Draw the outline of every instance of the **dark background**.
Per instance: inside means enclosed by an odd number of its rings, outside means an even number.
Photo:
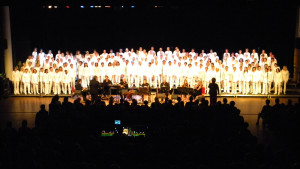
[[[236,52],[240,49],[250,48],[250,50],[255,49],[259,52],[264,48],[268,54],[271,50],[277,58],[280,65],[287,65],[292,73],[297,8],[297,4],[279,1],[271,1],[245,0],[236,2],[226,1],[205,1],[201,2],[175,1],[115,1],[97,4],[99,5],[111,5],[111,8],[90,9],[91,1],[88,3],[73,3],[52,4],[48,2],[42,4],[22,5],[10,5],[13,46],[14,64],[19,60],[24,61],[31,52],[34,47],[41,48],[46,52],[51,48],[55,54],[58,49],[63,51],[88,50],[97,49],[101,53],[103,49],[114,49],[115,51],[120,48],[132,47],[136,49],[140,46],[149,49],[153,45],[156,50],[160,47],[164,48],[168,46],[173,47],[177,46],[181,49],[184,48],[188,50],[195,48],[197,52],[204,48],[207,53],[209,49],[216,50],[221,57],[226,47],[232,52]],[[58,5],[58,9],[50,9],[46,8],[50,5]],[[161,5],[161,8],[155,8],[154,5]],[[80,9],[80,5],[85,5],[84,9]],[[70,5],[69,10],[64,6]],[[135,8],[131,8],[130,5],[135,5]],[[120,5],[124,5],[123,10]]]

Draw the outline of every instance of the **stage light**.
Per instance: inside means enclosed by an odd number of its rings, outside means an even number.
[[[54,6],[54,8],[58,8],[58,6]]]
[[[65,7],[69,9],[70,7],[71,6],[67,6]]]
[[[135,6],[131,6],[131,8],[135,8]]]
[[[90,6],[90,8],[94,8],[94,6]]]
[[[81,6],[79,7],[83,9],[84,7],[85,6]]]
[[[50,5],[47,7],[50,9],[53,7]]]
[[[105,8],[110,8],[112,6],[105,6]]]

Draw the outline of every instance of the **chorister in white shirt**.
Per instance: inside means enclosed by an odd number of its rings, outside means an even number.
[[[12,80],[14,87],[14,93],[15,95],[20,94],[19,87],[20,82],[21,78],[21,75],[18,69],[18,67],[15,67],[13,72],[12,73]]]
[[[71,94],[71,77],[67,69],[61,74],[63,74],[62,77],[62,81],[63,85],[62,86],[62,90],[64,94]]]
[[[282,74],[280,70],[280,68],[277,68],[274,74],[274,84],[275,90],[274,94],[276,94],[280,95],[282,91],[282,89],[281,84],[283,79],[282,78]]]
[[[89,86],[90,78],[90,68],[88,67],[88,63],[84,63],[84,65],[82,69],[82,87],[87,88]]]
[[[62,79],[61,72],[59,72],[59,69],[55,69],[55,72],[53,76],[54,78],[53,83],[54,81],[53,93],[56,94],[61,94],[61,83]]]
[[[232,79],[231,92],[233,94],[237,94],[237,87],[239,79],[239,72],[236,67],[233,67],[232,75]]]
[[[29,72],[28,68],[25,68],[25,72],[23,73],[22,80],[23,84],[24,82],[24,87],[23,91],[26,96],[27,92],[29,94],[31,94],[30,87],[31,89],[30,84],[30,80],[31,76]]]
[[[35,69],[33,69],[33,71],[31,75],[31,81],[33,92],[33,94],[39,94],[38,87],[39,79],[39,75],[37,74],[37,70]]]
[[[223,75],[224,91],[226,93],[230,93],[230,87],[232,80],[232,74],[229,70],[229,68],[227,65],[225,68],[225,71],[223,71]]]
[[[45,84],[45,89],[44,94],[46,95],[50,94],[51,90],[50,89],[50,81],[51,75],[50,77],[49,70],[47,69],[45,69],[43,80],[44,86]]]
[[[229,93],[231,86],[231,91],[234,95],[238,91],[245,94],[249,93],[251,84],[251,91],[254,95],[260,93],[265,94],[269,93],[273,82],[277,85],[277,90],[276,94],[281,93],[281,87],[283,88],[282,92],[286,94],[286,85],[290,74],[285,66],[281,72],[281,83],[274,79],[276,71],[278,67],[276,58],[271,51],[269,55],[263,50],[259,57],[254,49],[251,54],[247,48],[244,53],[240,50],[236,53],[230,53],[226,48],[222,59],[218,57],[217,53],[212,50],[207,54],[202,50],[199,54],[193,49],[188,53],[184,49],[180,50],[177,46],[172,52],[169,47],[164,51],[162,47],[156,52],[153,47],[148,51],[142,47],[136,51],[132,48],[130,51],[126,48],[115,53],[111,49],[108,54],[105,49],[101,55],[95,49],[91,55],[87,50],[84,56],[78,50],[73,57],[72,52],[66,51],[65,55],[59,50],[54,58],[50,49],[46,55],[41,49],[38,53],[36,48],[33,52],[31,57],[30,55],[18,75],[17,71],[13,71],[13,75],[12,80],[14,84],[14,94],[34,92],[36,94],[40,92],[47,94],[51,94],[52,90],[56,94],[63,92],[69,94],[68,89],[74,87],[76,78],[82,79],[82,87],[88,87],[91,77],[96,75],[100,82],[104,80],[105,74],[109,76],[113,83],[118,83],[122,76],[126,78],[130,87],[134,84],[138,87],[145,77],[152,87],[158,87],[165,77],[172,87],[176,87],[181,86],[184,80],[188,80],[188,83],[192,86],[199,80],[203,82],[204,86],[209,84],[212,77],[216,77],[216,81],[221,87],[221,80],[224,91]],[[35,85],[30,86],[35,77],[34,68],[37,72],[38,76],[38,90]],[[67,79],[65,69],[67,73],[69,80]],[[55,73],[57,68],[59,73]]]
[[[35,61],[36,59],[38,54],[37,49],[38,48],[34,48],[33,53],[32,51],[32,56]]]
[[[289,72],[287,68],[287,66],[283,66],[283,68],[281,72],[282,76],[283,88],[283,94],[286,94],[286,86],[289,79]]]

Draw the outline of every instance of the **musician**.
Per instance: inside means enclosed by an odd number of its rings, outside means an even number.
[[[124,99],[125,97],[125,95],[128,94],[128,89],[127,91],[128,87],[128,83],[126,79],[127,78],[122,78],[121,82],[119,84],[120,87],[119,94],[121,97],[122,99],[124,95]]]
[[[183,84],[182,87],[190,88],[189,87],[189,85],[187,79],[185,79]]]
[[[121,89],[128,89],[128,83],[126,79],[127,78],[122,78],[122,80],[119,84]]]
[[[90,90],[91,98],[91,102],[94,103],[96,98],[98,95],[98,91],[100,87],[100,85],[98,81],[97,80],[97,76],[93,76],[93,78],[90,82]]]
[[[162,93],[166,93],[166,97],[168,97],[168,94],[170,89],[170,85],[166,80],[164,77],[162,84],[161,82],[161,91]]]
[[[147,90],[148,88],[147,93],[141,93],[142,97],[142,101],[144,101],[144,95],[149,95],[150,93],[150,84],[146,82],[148,81],[145,79],[143,79],[142,88],[147,88]]]
[[[142,87],[145,87],[150,88],[149,82],[148,84],[146,79],[144,79],[143,82]]]
[[[180,87],[189,88],[189,85],[187,79],[185,79],[183,85]],[[187,89],[186,91],[185,89],[184,96],[185,98],[187,94],[189,94]]]
[[[110,81],[107,75],[105,75],[105,78],[103,82],[104,95],[107,96],[109,94],[109,90],[112,84],[111,79]]]
[[[82,81],[83,80],[79,79],[78,78],[77,83],[75,86],[75,91],[74,95],[77,95],[82,94],[84,102],[85,100],[86,102],[86,92],[82,86]]]
[[[194,98],[197,96],[202,95],[202,86],[203,88],[202,82],[200,79],[198,82],[194,87]]]

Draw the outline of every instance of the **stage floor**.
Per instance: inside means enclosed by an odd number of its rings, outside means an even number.
[[[35,117],[36,113],[39,111],[41,103],[46,105],[46,111],[50,107],[48,106],[51,101],[51,97],[42,97],[34,96],[28,97],[23,97],[17,96],[19,97],[8,97],[10,98],[0,100],[0,127],[3,128],[5,127],[7,121],[12,121],[15,128],[20,128],[22,120],[28,120],[28,127],[34,127]],[[265,138],[264,133],[262,130],[262,125],[258,126],[256,124],[257,116],[260,111],[265,104],[266,96],[262,97],[246,97],[235,97],[228,95],[223,95],[217,99],[221,101],[224,97],[228,98],[228,102],[235,101],[237,108],[241,110],[241,115],[244,117],[245,121],[249,123],[249,129],[253,135],[257,136],[262,143]],[[297,103],[299,96],[295,95],[281,95],[283,96],[270,97],[271,105],[273,105],[275,101],[275,98],[280,98],[280,103],[286,103],[289,99],[293,101],[293,103]],[[73,102],[73,98],[70,97],[68,101]],[[63,97],[60,97],[60,101],[63,102]],[[154,100],[153,95],[151,100]],[[210,99],[207,96],[206,99]]]

